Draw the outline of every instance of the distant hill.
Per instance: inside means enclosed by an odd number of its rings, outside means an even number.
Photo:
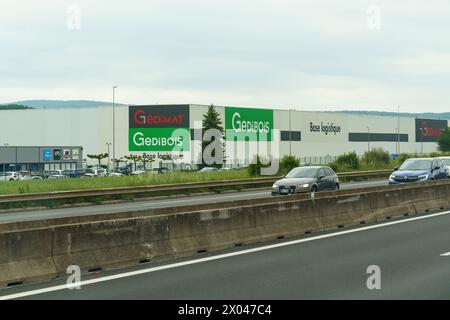
[[[44,108],[48,109],[59,108],[93,108],[101,106],[111,106],[112,102],[85,100],[26,100],[24,101],[19,101],[6,104],[0,104],[0,110],[10,109],[26,109],[35,108],[40,109]],[[450,120],[450,112],[440,113],[432,113],[428,112],[422,113],[413,113],[401,112],[399,116],[404,117],[432,119]],[[396,117],[398,113],[394,112],[368,111],[346,110],[340,111],[324,111],[329,113],[331,112],[338,113],[362,115],[383,116],[389,116]],[[116,103],[117,106],[125,106],[125,104]]]
[[[45,108],[84,108],[104,106],[111,106],[112,102],[93,101],[87,100],[27,100],[15,102],[15,104],[19,104],[27,106],[32,108],[36,108],[40,109]]]
[[[410,113],[400,112],[399,114],[401,118],[402,117],[420,118],[427,119],[450,120],[450,112],[440,113]],[[395,112],[391,112],[371,111],[359,111],[349,110],[346,110],[342,111],[331,111],[331,112],[348,114],[365,115],[380,116],[384,116],[397,117],[399,113]]]
[[[25,105],[19,104],[3,104],[1,105],[0,106],[0,110],[19,110],[28,109],[32,109],[34,108]]]

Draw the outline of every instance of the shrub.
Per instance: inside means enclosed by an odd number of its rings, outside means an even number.
[[[449,152],[450,150],[450,128],[446,128],[438,138],[438,150],[442,152]]]
[[[259,156],[257,156],[255,160],[248,166],[248,174],[251,176],[256,176],[261,175],[261,168],[270,166],[270,164],[266,165],[262,164],[261,160],[262,158]],[[264,163],[266,163],[268,162],[264,160],[263,158]]]
[[[293,168],[301,166],[300,165],[300,160],[294,156],[288,155],[286,155],[281,159],[280,164],[280,173],[284,174],[287,173],[293,169]]]
[[[332,162],[328,164],[330,168],[332,168],[334,172],[338,172],[340,171],[339,167],[336,162]]]
[[[375,148],[363,154],[362,161],[366,167],[371,168],[382,168],[390,164],[391,162],[391,158],[389,153],[381,148]]]
[[[356,153],[357,152],[352,152],[348,153],[344,153],[344,154],[339,156],[335,162],[338,166],[339,167],[345,169],[358,169],[360,168],[360,164],[359,159]]]
[[[408,159],[411,158],[415,157],[415,155],[406,153],[401,153],[398,158],[399,165],[400,164],[401,164]]]

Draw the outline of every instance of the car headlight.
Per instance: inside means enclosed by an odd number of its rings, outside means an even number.
[[[301,184],[303,185],[299,185],[300,188],[300,186],[304,188],[308,188],[309,186],[309,184]]]
[[[419,181],[420,180],[427,179],[428,178],[428,174],[424,174],[426,175],[422,175],[418,176]]]
[[[393,175],[392,176],[391,174],[390,179],[392,179],[392,180],[397,178],[397,176]]]
[[[273,184],[272,188],[278,188],[278,185],[274,184]]]

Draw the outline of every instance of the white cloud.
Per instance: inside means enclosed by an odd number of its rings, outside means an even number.
[[[362,108],[385,110],[400,104],[407,111],[447,111],[450,95],[444,85],[450,82],[450,41],[447,36],[450,23],[446,14],[450,8],[448,1],[437,0],[431,5],[422,1],[354,1],[321,0],[317,1],[225,0],[111,1],[47,1],[3,0],[0,5],[0,102],[27,99],[110,99],[110,86],[119,83],[118,100],[132,103],[207,103],[264,106],[289,106],[298,105],[314,108]],[[380,30],[374,31],[366,27],[368,5],[378,5],[381,13]],[[67,26],[67,8],[73,4],[81,8],[80,30],[70,30]]]

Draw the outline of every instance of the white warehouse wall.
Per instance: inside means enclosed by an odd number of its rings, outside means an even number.
[[[83,154],[107,152],[107,142],[112,142],[112,107],[99,107],[95,108],[63,109],[0,110],[0,146],[6,143],[12,146],[41,146],[64,145],[83,146]],[[390,133],[395,134],[397,129],[397,117],[340,114],[336,113],[303,111],[291,111],[291,131],[301,131],[301,142],[295,141],[291,142],[292,154],[299,157],[320,156],[335,156],[346,152],[355,151],[359,154],[363,154],[367,149],[367,142],[348,142],[348,132],[367,132],[368,125],[371,133]],[[116,156],[120,157],[133,153],[128,151],[128,106],[116,106]],[[401,142],[400,152],[421,153],[421,143],[415,143],[415,118],[400,118],[400,133],[409,135],[409,142]],[[190,128],[201,126],[201,120],[208,107],[201,105],[190,105]],[[289,110],[274,110],[274,129],[289,130]],[[310,121],[315,124],[330,123],[341,127],[341,132],[336,134],[332,133],[326,135],[322,132],[310,132]],[[392,153],[396,153],[396,142],[370,142],[370,148],[381,147]],[[192,141],[191,146],[191,153],[187,153],[184,162],[188,162],[197,157],[200,149],[200,141]],[[282,141],[279,145],[281,155],[289,153],[289,141]],[[437,143],[423,143],[424,152],[437,151]],[[225,127],[225,107],[218,106],[217,108]],[[112,158],[112,147],[110,151]]]

